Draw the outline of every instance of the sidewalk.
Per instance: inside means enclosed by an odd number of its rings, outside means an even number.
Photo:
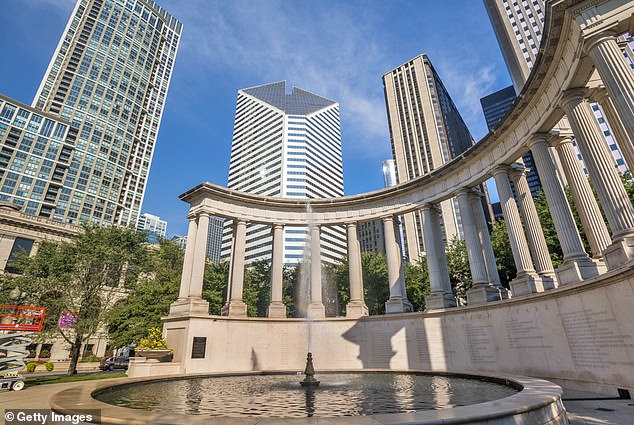
[[[587,392],[566,390],[564,394],[564,402],[571,425],[634,425],[634,400],[601,400],[606,396]],[[7,408],[16,409],[50,409],[49,400],[54,393],[85,383],[83,382],[74,382],[72,383],[50,384],[27,388],[18,392],[0,392],[0,425],[4,425],[4,419],[3,410]],[[114,383],[125,382],[126,378],[102,379],[98,382],[110,382]],[[574,398],[594,398],[594,400],[582,400],[578,401],[568,400]]]

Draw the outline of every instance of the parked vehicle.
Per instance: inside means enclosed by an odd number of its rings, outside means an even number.
[[[124,369],[127,370],[129,362],[129,358],[122,356],[118,356],[116,357],[112,357],[102,360],[99,365],[99,369],[104,370]]]

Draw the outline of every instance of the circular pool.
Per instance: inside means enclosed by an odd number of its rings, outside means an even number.
[[[320,373],[321,386],[313,390],[303,389],[298,382],[304,376],[286,374],[264,375],[199,377],[156,382],[145,382],[111,388],[92,394],[97,400],[122,407],[168,413],[177,411],[190,415],[200,415],[234,417],[252,416],[269,417],[355,416],[395,413],[405,413],[469,405],[501,399],[517,393],[520,388],[487,379],[461,376],[447,376],[418,373],[367,373]]]

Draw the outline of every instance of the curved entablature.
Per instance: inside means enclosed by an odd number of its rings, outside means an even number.
[[[350,278],[350,297],[346,315],[353,317],[368,315],[364,300],[357,223],[381,219],[390,293],[386,313],[408,312],[411,307],[406,295],[397,225],[399,215],[419,210],[431,291],[425,301],[427,309],[456,307],[447,266],[441,201],[452,199],[459,205],[462,235],[466,244],[473,285],[466,295],[470,305],[508,298],[509,291],[514,296],[542,292],[567,284],[585,281],[634,262],[634,209],[590,103],[598,102],[617,141],[625,162],[634,168],[634,72],[617,41],[617,36],[634,31],[634,0],[557,0],[548,2],[543,36],[536,64],[516,102],[500,124],[483,139],[454,160],[425,175],[396,186],[367,193],[331,199],[295,199],[253,195],[232,190],[210,183],[202,183],[179,197],[190,204],[188,238],[179,300],[172,305],[171,315],[208,311],[201,295],[210,215],[232,219],[233,231],[228,298],[222,314],[239,317],[247,314],[242,297],[246,242],[252,235],[246,228],[253,223],[271,225],[271,300],[268,317],[286,317],[282,294],[284,226],[308,226],[311,256],[319,258],[322,227],[345,225]],[[501,283],[477,185],[494,177],[517,274],[506,290]],[[520,158],[530,150],[563,252],[563,263],[554,268]],[[309,311],[316,318],[325,315],[321,295],[321,261],[310,261],[311,289]],[[563,185],[567,185],[592,252],[586,252]],[[594,184],[598,202],[588,181],[588,175]]]
[[[209,183],[203,183],[180,195],[180,199],[191,204],[191,214],[205,212],[227,218],[265,224],[283,223],[291,225],[307,225],[306,204],[310,202],[312,213],[311,220],[327,226],[378,219],[387,215],[399,215],[419,209],[426,204],[434,204],[454,196],[462,188],[475,186],[493,176],[493,170],[501,164],[512,164],[527,151],[530,140],[536,133],[557,134],[556,124],[565,113],[560,105],[563,94],[570,87],[584,86],[591,76],[593,68],[583,50],[586,31],[592,35],[605,28],[624,32],[630,27],[631,3],[624,1],[563,1],[549,3],[545,31],[537,64],[512,109],[498,127],[471,148],[450,162],[426,175],[392,187],[362,194],[337,198],[301,200],[288,198],[260,196],[240,192]],[[604,12],[600,22],[587,18],[588,13]],[[584,19],[592,21],[584,25]]]

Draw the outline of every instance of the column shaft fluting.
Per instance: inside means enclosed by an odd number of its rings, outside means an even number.
[[[196,217],[193,216],[189,218],[189,224],[183,265],[181,283],[179,293],[179,298],[187,298],[189,294],[190,283],[194,258],[194,254],[196,245],[197,225]]]
[[[613,157],[608,148],[590,105],[584,98],[582,92],[575,90],[568,92],[564,100],[564,105],[569,121],[585,163],[596,189],[613,234],[613,240],[625,236],[631,236],[634,232],[634,209],[621,180]]]
[[[494,170],[494,177],[507,230],[518,277],[528,273],[534,273],[534,269],[518,210],[513,196],[508,174],[507,167],[501,167]]]
[[[383,218],[384,233],[386,254],[390,298],[402,298],[399,277],[400,279],[400,261],[397,249],[395,237],[393,216]]]
[[[206,257],[206,252],[208,235],[209,219],[209,215],[206,213],[200,213],[198,220],[195,244],[195,249],[191,275],[189,297],[201,297],[203,282]]]
[[[311,278],[310,287],[311,288],[310,293],[311,297],[310,302],[312,304],[322,304],[322,297],[321,254],[320,231],[320,226],[312,225],[309,230],[311,238],[310,273]]]
[[[361,301],[363,297],[362,290],[361,256],[357,233],[357,228],[356,223],[349,223],[346,225],[347,231],[347,244],[349,267],[350,299],[350,301]]]
[[[563,137],[556,142],[555,147],[561,162],[564,173],[568,182],[572,197],[578,213],[585,233],[592,251],[593,258],[600,259],[603,257],[603,252],[611,243],[610,235],[591,187],[578,158],[570,137]]]
[[[525,225],[526,234],[535,269],[538,274],[552,277],[555,273],[539,218],[526,177],[525,168],[522,166],[514,170],[511,174],[515,187],[518,205],[521,217]]]
[[[482,249],[488,281],[496,287],[501,288],[501,283],[493,250],[487,223],[481,200],[480,192],[472,191],[469,196],[480,241]]]
[[[431,293],[445,293],[447,287],[450,287],[450,281],[447,267],[446,258],[443,265],[442,257],[446,257],[443,249],[441,253],[438,249],[436,238],[440,236],[440,228],[436,229],[439,224],[438,220],[433,220],[432,215],[432,209],[435,207],[431,205],[424,205],[422,209],[424,230],[423,234],[425,243],[425,249]]]
[[[281,224],[274,224],[272,227],[272,246],[271,277],[271,299],[267,315],[270,317],[286,317],[286,309],[283,303],[283,250],[284,228]]]
[[[622,154],[630,170],[634,170],[634,146],[624,127],[623,122],[617,112],[613,102],[606,90],[601,90],[597,96],[597,99],[601,107],[601,109],[607,121],[612,134],[616,140],[620,151]]]
[[[468,254],[473,285],[483,284],[485,285],[489,283],[481,244],[480,237],[469,198],[469,190],[465,189],[457,193],[464,236]]]
[[[618,45],[615,37],[611,34],[606,33],[597,36],[589,40],[586,48],[614,104],[615,108],[622,120],[623,126],[629,137],[630,141],[634,141],[634,100],[634,72],[624,56],[622,51]]]
[[[230,303],[238,302],[242,302],[243,298],[243,283],[244,277],[245,255],[246,231],[246,222],[241,220],[234,221],[234,235],[233,250],[231,258],[231,288]]]

